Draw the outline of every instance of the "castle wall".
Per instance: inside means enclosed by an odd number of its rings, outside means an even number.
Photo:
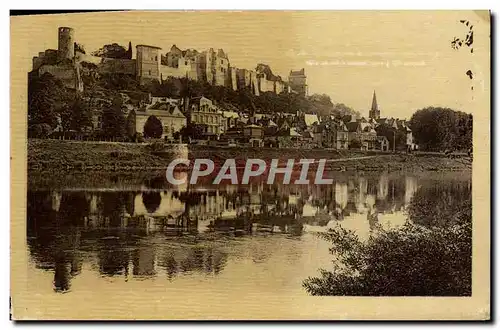
[[[130,75],[135,76],[136,74],[136,60],[125,59],[121,59],[103,58],[101,63],[97,66],[100,73],[117,73]]]
[[[187,75],[185,68],[180,68],[172,67],[164,65],[160,65],[160,72],[162,79],[166,79],[169,77],[179,78],[186,77]]]
[[[236,69],[236,76],[238,87],[238,89],[242,89],[245,87],[250,87],[251,83],[251,75],[250,70],[244,69]]]
[[[45,73],[50,73],[55,77],[61,80],[64,86],[68,88],[74,89],[79,87],[78,84],[79,79],[78,79],[76,70],[73,66],[53,65],[42,65],[39,69],[39,75],[41,76]]]
[[[275,88],[276,94],[280,94],[281,93],[286,92],[286,84],[282,81],[275,81]]]
[[[238,88],[237,74],[237,69],[234,67],[230,67],[230,79],[231,87],[235,92]]]
[[[256,73],[254,71],[250,71],[250,87],[252,92],[257,96],[261,95],[260,94],[259,85]]]
[[[32,62],[33,66],[32,70],[34,71],[39,69],[40,66],[45,65],[53,65],[57,64],[58,51],[53,49],[48,49],[43,52],[39,52],[38,56],[33,57]]]
[[[262,92],[274,92],[274,81],[268,80],[264,77],[259,77],[258,80],[259,91]]]

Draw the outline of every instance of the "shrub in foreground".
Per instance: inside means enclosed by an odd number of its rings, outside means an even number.
[[[363,242],[351,231],[346,230],[339,226],[321,235],[333,244],[330,250],[335,257],[333,271],[321,270],[320,277],[310,277],[303,282],[306,291],[312,295],[361,296],[467,296],[471,295],[472,232],[470,221],[446,228],[429,228],[409,223],[399,228],[386,230],[382,229],[375,235]]]

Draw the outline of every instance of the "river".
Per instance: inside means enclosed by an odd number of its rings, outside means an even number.
[[[417,175],[398,172],[371,174],[335,174],[333,185],[270,185],[260,182],[237,186],[228,184],[213,186],[202,182],[193,186],[170,186],[161,177],[144,179],[125,179],[118,175],[92,175],[83,180],[71,179],[48,183],[44,177],[30,176],[27,204],[27,252],[29,256],[27,292],[33,299],[41,316],[50,315],[56,318],[76,317],[95,318],[133,318],[135,314],[145,318],[236,318],[243,313],[256,317],[274,315],[298,315],[314,307],[301,283],[308,277],[318,275],[318,269],[331,267],[330,245],[316,234],[338,225],[354,231],[362,238],[368,238],[376,227],[400,226],[408,220],[407,208],[418,193],[432,203],[445,199],[471,198],[471,175],[423,173]]]

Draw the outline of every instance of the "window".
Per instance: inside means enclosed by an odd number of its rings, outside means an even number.
[[[151,75],[151,70],[148,70],[148,74]]]
[[[221,60],[221,64],[224,64],[223,60]]]
[[[154,60],[157,61],[158,59],[158,57],[156,55]]]
[[[221,72],[224,72],[224,68],[221,68]]]
[[[185,61],[185,65],[187,66],[188,65],[188,61]]]

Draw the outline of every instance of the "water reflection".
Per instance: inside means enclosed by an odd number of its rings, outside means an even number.
[[[161,276],[173,280],[177,277],[198,274],[205,276],[218,276],[230,262],[235,265],[245,259],[257,264],[264,262],[274,253],[279,261],[285,263],[297,258],[280,248],[281,241],[264,246],[262,240],[270,241],[278,237],[299,240],[309,232],[323,231],[337,223],[354,230],[362,237],[368,237],[377,227],[403,224],[409,209],[415,217],[429,208],[460,207],[470,200],[471,192],[470,180],[434,180],[398,175],[383,174],[376,176],[360,176],[337,178],[333,185],[290,185],[255,183],[248,185],[225,185],[216,187],[188,186],[181,189],[166,186],[162,178],[149,180],[132,190],[28,190],[27,224],[28,245],[32,260],[38,268],[53,271],[53,289],[58,292],[71,291],[71,279],[82,273],[82,265],[86,264],[103,277],[145,280]],[[312,256],[318,251],[310,250],[302,252]],[[268,281],[280,280],[271,276]]]

